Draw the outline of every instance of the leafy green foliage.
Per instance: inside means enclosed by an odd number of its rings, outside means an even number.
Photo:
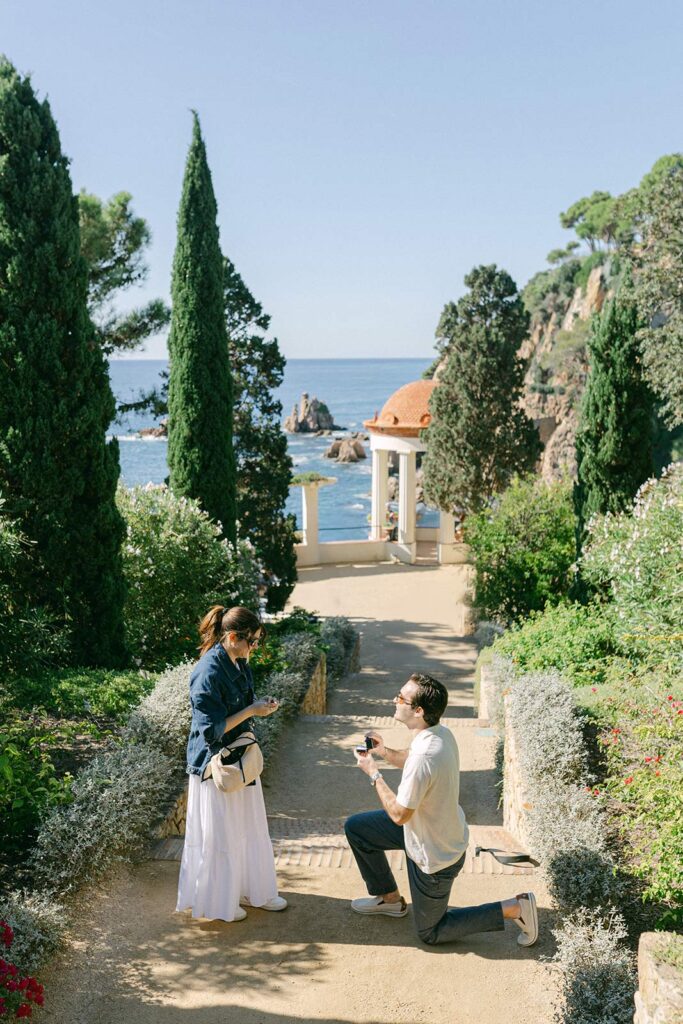
[[[574,493],[579,547],[582,543],[585,525],[594,514],[620,511],[630,505],[639,486],[651,475],[653,467],[653,396],[642,375],[637,341],[638,311],[630,293],[624,288],[618,298],[610,302],[594,322],[588,345],[590,366],[576,439],[577,470],[578,478]]]
[[[571,581],[570,569],[574,560],[574,525],[570,485],[565,483],[546,485],[542,480],[531,479],[515,480],[496,502],[465,520],[465,541],[472,547],[476,563],[476,604],[483,618],[505,623],[516,621],[534,611],[543,609],[547,603],[556,603],[568,592]]]
[[[13,677],[4,686],[14,708],[28,710],[37,709],[60,718],[75,718],[86,715],[122,723],[130,712],[154,686],[155,676],[139,670],[119,671],[91,669],[55,669],[38,671],[30,675]]]
[[[125,611],[126,635],[131,650],[137,662],[148,668],[159,668],[196,655],[198,641],[197,623],[212,604],[258,606],[258,572],[252,549],[245,541],[235,547],[222,537],[220,529],[194,501],[176,495],[164,486],[128,489],[119,487],[119,506],[127,524],[127,541],[124,547],[124,568],[128,585],[128,596]]]
[[[22,563],[32,558],[32,549],[20,532],[16,522],[9,519],[4,513],[4,501],[0,497],[0,619],[2,626],[0,633],[0,670],[5,678],[16,672],[34,671],[41,666],[62,662],[68,658],[68,632],[65,624],[47,610],[30,606],[30,598],[17,583],[18,578],[27,574]]]
[[[508,274],[492,265],[475,268],[465,279],[469,292],[455,304],[450,302],[444,309],[437,332],[440,346],[446,358],[445,368],[430,400],[431,424],[425,432],[428,449],[423,463],[426,499],[445,510],[477,511],[493,495],[503,490],[515,474],[531,470],[540,453],[540,443],[535,426],[519,406],[525,367],[517,353],[528,329],[528,317],[514,283]]]
[[[140,347],[147,339],[167,326],[170,319],[170,310],[161,299],[153,299],[145,305],[122,313],[116,311],[114,304],[120,293],[143,282],[149,272],[144,256],[151,240],[149,228],[144,219],[135,215],[131,208],[132,197],[126,192],[117,193],[105,203],[97,196],[81,191],[78,198],[81,250],[88,269],[88,306],[103,352],[108,356],[120,351],[132,351]]]
[[[266,580],[268,609],[272,612],[281,611],[296,582],[295,518],[284,511],[289,492],[292,464],[281,422],[282,406],[273,393],[283,381],[285,361],[276,339],[268,340],[265,336],[270,324],[270,318],[252,296],[232,262],[226,258],[224,262],[225,274],[224,301],[231,363],[235,389],[233,432],[237,474],[237,502],[240,536],[250,540],[263,567]]]
[[[609,248],[629,243],[634,236],[632,204],[624,197],[612,197],[609,192],[595,191],[591,196],[582,198],[576,202],[565,212],[560,214],[560,221],[563,228],[575,230],[578,238],[586,242],[592,253],[602,244]]]
[[[63,802],[67,798],[71,781],[70,777],[57,778],[54,764],[48,748],[61,740],[53,726],[39,724],[31,717],[4,706],[0,731],[0,872],[23,849],[34,835],[42,812],[48,806]]]
[[[671,656],[683,657],[683,604],[680,579],[683,556],[681,541],[683,534],[683,467],[677,465],[664,472],[659,480],[648,481],[640,490],[631,510],[617,515],[607,515],[594,521],[590,529],[590,537],[582,559],[582,571],[588,583],[608,596],[615,612],[620,646],[633,656],[647,660],[656,655],[662,662]]]
[[[168,459],[171,487],[178,495],[197,500],[210,517],[221,526],[222,534],[234,544],[236,538],[237,495],[233,441],[233,389],[224,310],[224,271],[217,224],[217,208],[198,117],[195,112],[192,140],[188,154],[178,217],[177,241],[173,264],[171,329],[168,343],[170,363],[169,390]]]
[[[683,423],[683,269],[683,160],[679,155],[678,160],[663,170],[643,195],[640,208],[639,225],[642,241],[633,251],[638,305],[642,321],[639,336],[642,347],[645,372],[652,389],[662,402],[664,418],[670,427]]]
[[[613,616],[608,606],[562,602],[541,612],[531,613],[524,622],[506,631],[494,644],[494,652],[510,659],[521,672],[537,671],[554,668],[562,672],[563,676],[575,686],[599,685],[606,680],[610,665],[610,660],[616,650]]]
[[[601,726],[600,739],[606,763],[601,796],[620,839],[625,871],[643,883],[642,898],[658,907],[660,927],[677,928],[683,927],[683,855],[683,683],[672,674],[671,667],[656,664],[643,666],[627,675],[619,694],[607,696],[593,715]]]
[[[120,551],[124,527],[114,503],[119,470],[117,443],[106,441],[106,432],[116,410],[102,351],[93,341],[93,327],[87,311],[87,267],[81,255],[77,206],[59,136],[47,102],[39,102],[28,79],[22,79],[4,57],[0,61],[0,277],[0,485],[10,517],[33,546],[34,558],[21,560],[15,586],[69,629],[73,658],[83,664],[116,666],[125,660],[122,611],[125,596]]]
[[[522,301],[527,312],[533,317],[540,317],[546,320],[551,314],[558,302],[568,302],[574,292],[576,278],[582,266],[582,261],[578,259],[569,259],[553,269],[541,271],[532,277],[522,291]]]

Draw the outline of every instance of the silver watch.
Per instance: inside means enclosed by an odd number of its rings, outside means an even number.
[[[378,770],[369,776],[371,784],[374,787],[379,779],[383,778],[382,773]]]

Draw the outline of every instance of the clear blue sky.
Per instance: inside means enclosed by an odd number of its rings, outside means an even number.
[[[0,0],[0,48],[51,102],[75,183],[104,197],[126,189],[153,230],[149,280],[134,300],[169,293],[177,207],[194,106],[200,113],[217,197],[222,245],[268,313],[286,356],[429,356],[441,306],[463,293],[463,275],[476,263],[497,262],[521,284],[544,265],[546,252],[570,239],[559,227],[558,212],[597,187],[617,193],[635,184],[661,154],[681,150],[683,7],[678,0],[594,0],[590,3],[549,0],[228,0],[58,0]],[[159,338],[146,354],[164,356],[164,342]]]

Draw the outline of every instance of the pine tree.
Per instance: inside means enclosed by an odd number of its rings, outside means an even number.
[[[460,300],[445,307],[437,330],[438,346],[443,355],[442,370],[430,401],[432,421],[425,433],[428,448],[423,462],[426,499],[445,510],[477,511],[492,495],[505,489],[514,475],[531,470],[540,454],[540,443],[535,426],[520,406],[525,366],[517,353],[528,329],[528,317],[514,282],[506,272],[491,265],[474,268],[464,280],[470,292]]]
[[[125,595],[120,548],[126,529],[114,503],[119,470],[117,442],[106,442],[106,431],[116,411],[107,368],[87,312],[87,270],[80,253],[78,206],[57,130],[47,101],[39,102],[28,78],[22,78],[5,58],[0,58],[0,363],[0,491],[7,502],[7,511],[32,544],[32,557],[24,559],[15,584],[70,625],[72,655],[80,664],[115,665],[124,661],[123,606]]]
[[[234,437],[238,472],[237,485],[238,515],[241,533],[253,543],[268,580],[268,607],[271,612],[282,609],[296,582],[295,518],[284,513],[292,472],[292,461],[288,453],[286,437],[281,428],[282,405],[273,395],[284,376],[285,361],[276,339],[268,340],[264,337],[269,328],[270,318],[251,294],[232,262],[225,258],[225,311],[235,388]]]
[[[654,410],[652,393],[644,379],[638,334],[641,323],[630,285],[627,281],[619,294],[594,318],[588,344],[589,370],[576,440],[577,474],[574,497],[577,520],[577,548],[581,548],[586,524],[594,513],[616,513],[630,507],[638,487],[653,473]]]
[[[236,536],[236,480],[233,446],[233,391],[224,308],[224,273],[217,221],[217,208],[198,116],[194,112],[193,135],[187,158],[178,218],[177,241],[173,266],[171,327],[168,345],[170,357],[168,451],[171,488],[178,494],[197,499],[211,518],[222,524],[224,536],[234,544]]]

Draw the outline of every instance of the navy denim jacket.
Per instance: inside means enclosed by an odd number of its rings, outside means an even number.
[[[187,748],[187,773],[201,776],[211,757],[240,734],[252,728],[252,720],[248,719],[223,735],[223,727],[226,719],[253,703],[254,697],[252,673],[247,663],[241,659],[236,666],[219,642],[198,661],[190,676],[190,697],[192,712],[191,725]]]

